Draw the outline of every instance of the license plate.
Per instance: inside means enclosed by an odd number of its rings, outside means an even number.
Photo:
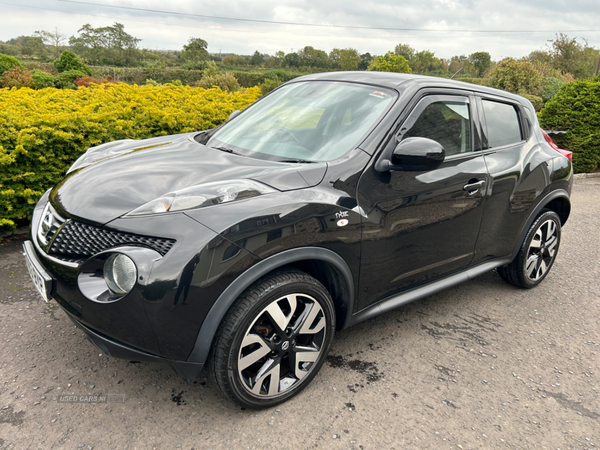
[[[31,241],[26,241],[23,246],[26,264],[29,273],[34,285],[46,303],[51,299],[51,295],[53,283],[53,279],[44,269],[38,259],[33,248]]]

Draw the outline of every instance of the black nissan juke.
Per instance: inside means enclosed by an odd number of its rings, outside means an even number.
[[[27,265],[33,281],[45,300],[54,299],[100,350],[116,357],[165,363],[186,380],[194,380],[205,365],[224,394],[246,408],[270,407],[293,397],[314,378],[326,358],[335,332],[494,269],[509,283],[532,289],[548,275],[559,249],[561,228],[569,217],[572,163],[544,140],[532,103],[522,97],[498,90],[444,79],[395,73],[339,72],[304,76],[288,82],[212,130],[141,140],[116,141],[91,148],[72,165],[64,179],[41,197],[32,217],[31,239],[24,244]]]

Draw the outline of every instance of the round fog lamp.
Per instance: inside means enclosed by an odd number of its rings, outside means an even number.
[[[104,265],[104,277],[109,288],[112,293],[121,296],[126,294],[131,291],[136,282],[137,274],[136,266],[131,258],[122,254],[112,254],[106,261]]]

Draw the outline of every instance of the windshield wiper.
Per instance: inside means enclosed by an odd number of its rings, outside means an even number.
[[[315,161],[300,159],[288,159],[286,160],[279,160],[276,162],[289,163],[314,163]]]
[[[210,148],[236,155],[243,156],[245,156],[241,154],[236,152],[228,148],[224,147],[215,147],[211,146],[208,148]]]

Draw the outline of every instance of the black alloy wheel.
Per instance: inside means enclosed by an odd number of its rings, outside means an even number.
[[[561,224],[559,216],[553,211],[546,210],[534,221],[514,261],[509,264],[498,269],[500,276],[506,281],[516,286],[524,288],[531,288],[536,286],[546,277],[554,263],[559,247],[561,235]]]
[[[222,392],[241,406],[254,409],[270,407],[285,401],[299,392],[314,378],[327,356],[335,330],[335,309],[330,295],[321,283],[303,272],[289,271],[262,279],[238,299],[219,328],[211,353],[210,362],[211,374]]]

